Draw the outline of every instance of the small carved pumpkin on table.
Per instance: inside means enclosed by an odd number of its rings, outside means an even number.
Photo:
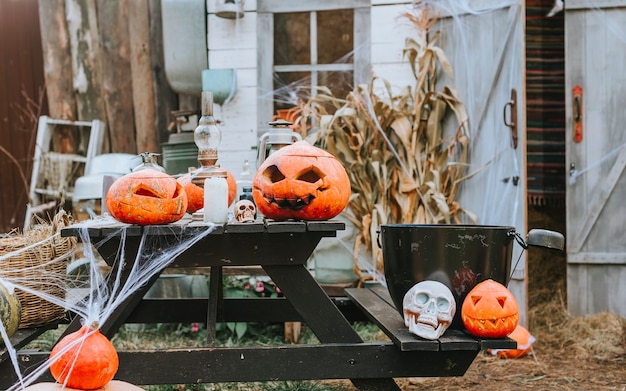
[[[253,181],[253,197],[258,211],[268,218],[276,220],[327,220],[336,216],[344,210],[348,203],[351,193],[350,180],[342,164],[331,154],[304,141],[298,141],[271,154],[259,167]]]
[[[106,196],[106,206],[109,214],[117,220],[124,223],[144,225],[167,224],[180,220],[185,214],[188,202],[187,197],[182,185],[171,175],[152,169],[142,169],[125,175],[114,182],[109,189]]]
[[[468,294],[462,303],[461,316],[464,325],[468,332],[475,336],[490,338],[501,338],[510,335],[518,324],[519,318],[519,308],[516,299],[508,289],[503,285],[493,280],[489,279],[478,283]]]

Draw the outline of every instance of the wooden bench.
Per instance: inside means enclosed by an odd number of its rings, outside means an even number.
[[[350,288],[345,291],[347,295],[394,343],[402,351],[451,351],[460,350],[477,351],[491,349],[517,349],[517,343],[510,338],[496,339],[482,339],[471,335],[463,331],[449,328],[438,340],[430,340],[424,339],[409,332],[400,313],[396,310],[387,289],[380,285],[376,285],[368,289]]]

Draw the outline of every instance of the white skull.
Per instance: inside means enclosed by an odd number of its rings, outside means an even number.
[[[447,286],[437,281],[426,280],[416,284],[405,294],[403,301],[403,309],[405,326],[408,327],[410,332],[423,338],[433,340],[437,339],[445,332],[452,322],[456,309],[456,303],[453,294]]]
[[[254,203],[247,199],[243,199],[238,201],[234,206],[234,216],[237,222],[251,222],[255,220],[256,208]]]

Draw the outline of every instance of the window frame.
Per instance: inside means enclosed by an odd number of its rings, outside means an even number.
[[[257,121],[257,127],[259,135],[265,133],[274,113],[273,100],[266,98],[274,89],[273,82],[273,72],[315,71],[342,70],[353,70],[354,85],[369,82],[371,65],[371,47],[370,43],[371,31],[371,0],[343,0],[339,2],[335,0],[293,0],[289,1],[281,0],[257,0]],[[354,55],[353,64],[318,64],[296,65],[281,65],[277,66],[273,65],[274,51],[274,13],[310,12],[314,13],[320,11],[338,10],[341,9],[354,9],[353,30],[353,45]],[[317,36],[311,36],[312,42],[317,42]]]

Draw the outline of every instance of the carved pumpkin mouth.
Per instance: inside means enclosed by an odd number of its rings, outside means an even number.
[[[287,208],[295,210],[300,210],[309,205],[315,198],[315,196],[311,194],[305,196],[296,198],[282,198],[270,196],[264,196],[264,197],[268,203],[274,204],[281,208]]]

